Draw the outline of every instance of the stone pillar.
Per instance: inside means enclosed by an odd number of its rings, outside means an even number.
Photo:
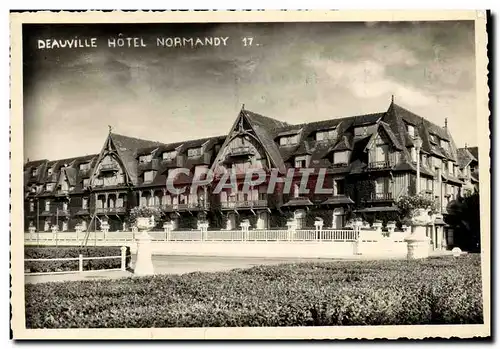
[[[105,233],[109,232],[109,224],[107,220],[103,220],[101,223],[100,229],[101,227],[101,232]]]
[[[317,219],[314,223],[316,231],[316,237],[320,240],[322,240],[322,231],[324,223],[322,219]]]
[[[267,229],[268,223],[268,215],[266,211],[258,211],[257,214],[257,218],[256,229],[263,230],[263,229]]]
[[[208,222],[204,221],[205,222],[198,223],[198,226],[201,232],[201,239],[202,241],[206,240],[207,235],[207,231],[209,226]]]
[[[171,219],[172,226],[172,230],[177,230],[178,228],[179,219],[177,215],[175,217]]]
[[[429,246],[430,238],[426,235],[426,231],[428,224],[432,220],[425,209],[417,209],[412,219],[412,224],[413,230],[411,234],[404,239],[407,243],[407,259],[414,259],[427,258],[429,255]]]
[[[389,221],[387,224],[387,228],[389,236],[391,236],[394,232],[396,227],[396,223],[392,221]]]
[[[375,221],[372,226],[372,228],[374,228],[377,233],[382,234],[382,222],[380,221]]]
[[[148,230],[152,228],[150,220],[148,217],[139,217],[137,219],[136,226],[142,232],[136,236],[137,244],[137,257],[134,269],[134,273],[141,276],[152,275],[154,274],[154,269],[152,261],[151,240]]]
[[[235,213],[231,212],[230,211],[227,215],[226,226],[226,230],[234,230],[236,227],[236,220]]]
[[[297,228],[296,220],[294,219],[292,219],[287,221],[287,227],[288,241],[293,241],[294,239],[295,232]]]
[[[243,241],[247,241],[248,237],[248,233],[250,225],[250,222],[248,220],[244,220],[240,225],[241,228],[243,233]]]
[[[306,216],[306,211],[302,209],[299,209],[294,212],[294,216],[295,226],[297,230],[303,229],[303,223]]]

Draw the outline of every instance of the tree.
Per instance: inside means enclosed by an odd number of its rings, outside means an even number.
[[[454,243],[462,249],[470,251],[480,251],[480,219],[479,198],[479,194],[475,192],[451,202],[447,209],[448,211],[448,215],[446,221],[454,230]]]

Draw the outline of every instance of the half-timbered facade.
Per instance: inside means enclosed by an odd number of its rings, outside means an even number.
[[[84,230],[99,229],[105,221],[112,231],[129,230],[128,213],[132,207],[141,205],[159,207],[164,214],[163,221],[171,221],[175,229],[196,228],[199,221],[208,221],[211,229],[236,229],[243,220],[249,220],[253,229],[263,229],[286,226],[287,219],[294,217],[299,227],[311,227],[316,217],[321,217],[327,227],[342,228],[348,219],[356,215],[367,219],[398,220],[395,201],[403,195],[419,192],[436,198],[444,215],[448,206],[460,193],[465,180],[475,181],[469,170],[477,161],[470,149],[458,150],[446,126],[440,127],[392,102],[386,112],[332,119],[295,125],[260,115],[242,108],[226,135],[168,144],[128,137],[110,132],[98,154],[53,161],[45,160],[29,161],[24,165],[25,193],[25,229],[31,226],[40,231],[49,231],[55,224],[60,231],[72,231],[79,224]],[[278,183],[270,194],[267,181],[243,191],[246,171],[261,168],[270,176],[273,171],[281,178],[291,176],[290,191],[284,190],[285,182]],[[188,169],[190,174],[182,174],[175,177],[175,185],[188,187],[184,193],[174,194],[167,190],[166,181],[170,174],[180,168]],[[192,179],[209,168],[214,173],[214,181],[191,191]],[[228,171],[236,174],[237,186],[225,189],[213,195],[214,188]],[[321,188],[331,188],[331,195],[314,192],[321,171],[327,174]],[[308,169],[307,194],[299,191],[304,169]],[[420,164],[420,180],[417,184],[417,163]],[[418,149],[415,141],[417,135],[422,141]],[[164,222],[158,222],[159,229]]]

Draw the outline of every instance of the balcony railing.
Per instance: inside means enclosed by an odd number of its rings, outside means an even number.
[[[173,210],[187,210],[188,208],[188,204],[186,203],[176,203],[171,205]]]
[[[268,205],[268,200],[264,200],[260,199],[262,200],[255,200],[233,201],[222,201],[221,204],[221,208],[224,209],[247,208],[254,208],[267,207]]]
[[[371,197],[371,201],[388,201],[393,200],[393,196],[391,192],[386,192],[388,193],[372,193]]]
[[[114,163],[110,163],[112,164],[101,164],[100,169],[100,171],[118,171],[118,165]]]
[[[228,154],[232,156],[237,156],[250,155],[252,154],[251,147],[249,146],[240,146],[238,147],[234,147],[230,149],[229,150]]]
[[[118,206],[120,207],[106,207],[96,208],[95,211],[97,213],[125,213],[126,211],[126,207],[122,206]]]
[[[368,170],[375,170],[388,169],[392,167],[393,165],[391,161],[389,160],[385,160],[387,161],[379,161],[369,162],[368,165]]]

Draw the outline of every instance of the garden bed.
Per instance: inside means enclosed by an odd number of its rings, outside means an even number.
[[[344,261],[259,266],[247,269],[213,273],[196,273],[111,280],[37,284],[26,284],[26,324],[27,328],[174,327],[266,326],[394,325],[429,324],[470,324],[483,322],[480,255],[467,255],[459,257],[431,258],[426,260]]]
[[[47,247],[41,246],[37,247],[29,246],[25,246],[24,251],[24,259],[43,259],[66,258],[78,258],[81,253],[85,257],[96,257],[121,256],[121,247],[96,246],[89,247],[67,246]],[[79,260],[71,261],[48,261],[44,262],[36,261],[25,261],[24,267],[25,271],[30,273],[41,272],[53,272],[78,271],[79,265]],[[121,258],[116,258],[112,259],[83,260],[83,270],[91,270],[116,269],[121,267]],[[127,247],[126,267],[130,262],[130,248]]]

